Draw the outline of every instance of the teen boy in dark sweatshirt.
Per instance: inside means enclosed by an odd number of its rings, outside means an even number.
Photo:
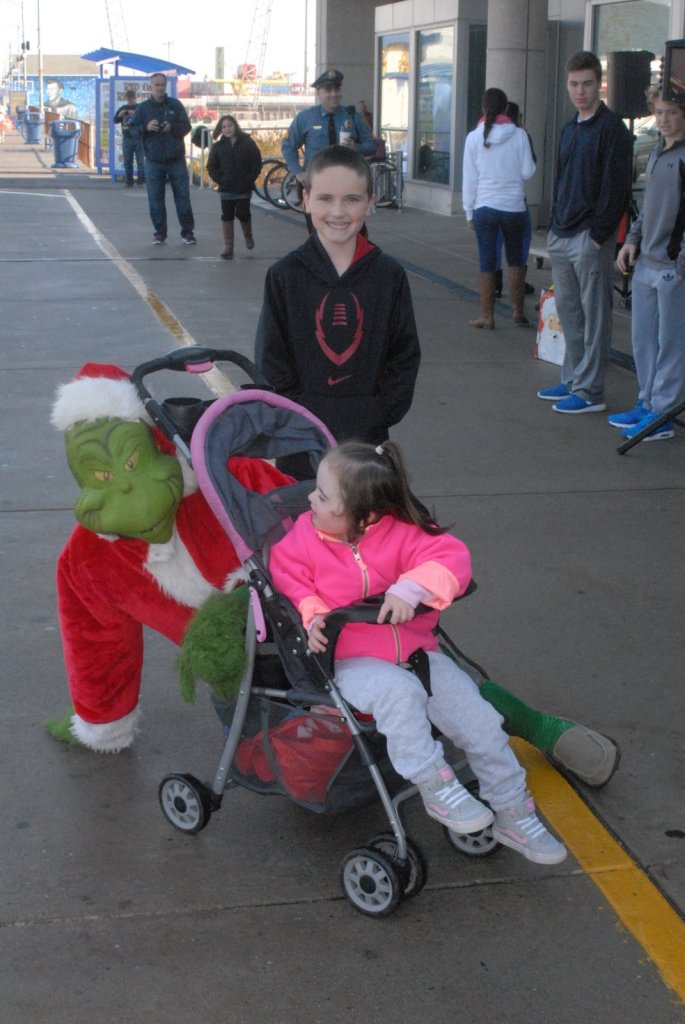
[[[553,409],[558,413],[573,414],[599,412],[605,409],[604,394],[605,370],[611,343],[611,300],[616,233],[630,197],[632,166],[632,139],[622,120],[599,99],[602,67],[596,55],[582,50],[567,61],[567,90],[578,114],[564,127],[560,138],[550,228],[547,239],[558,315],[564,332],[566,347],[559,385],[539,391],[538,398],[555,402]]]

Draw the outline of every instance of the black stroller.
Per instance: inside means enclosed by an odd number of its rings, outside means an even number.
[[[306,508],[313,481],[291,483],[264,494],[247,491],[226,468],[231,455],[276,460],[307,453],[314,478],[320,458],[334,442],[326,427],[306,409],[273,393],[252,363],[236,352],[187,347],[139,366],[131,376],[149,415],[191,463],[202,491],[244,566],[249,592],[245,639],[246,665],[234,699],[222,701],[212,698],[227,738],[212,784],[207,785],[188,774],[173,773],[162,780],[158,793],[163,812],[172,825],[185,833],[198,833],[221,806],[225,791],[236,785],[264,794],[281,794],[316,812],[336,814],[364,807],[380,799],[388,819],[389,829],[344,856],[339,874],[344,894],[356,909],[373,917],[392,914],[401,900],[419,894],[427,879],[426,861],[419,848],[406,835],[400,813],[401,804],[418,792],[392,770],[381,734],[344,702],[336,687],[332,668],[335,642],[345,623],[376,621],[379,604],[369,600],[334,612],[327,617],[328,649],[325,657],[309,653],[302,623],[291,602],[273,590],[268,571],[268,552]],[[143,377],[161,370],[204,372],[218,362],[231,362],[245,372],[254,384],[212,401],[174,398],[157,403],[143,383]],[[484,856],[498,847],[489,828],[473,835],[459,835],[444,828],[447,839],[459,851],[474,856]],[[467,668],[468,661],[441,630],[441,640],[446,651]],[[421,664],[414,669],[422,679]]]

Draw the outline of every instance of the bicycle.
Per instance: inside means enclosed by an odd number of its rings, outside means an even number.
[[[259,197],[266,201],[268,200],[264,187],[266,178],[275,165],[282,164],[282,161],[278,158],[267,157],[262,159],[262,169],[254,185],[254,190]]]
[[[373,182],[373,190],[375,198],[375,207],[389,207],[402,208],[403,175],[402,174],[402,152],[396,154],[392,154],[384,160],[374,161],[370,164]]]
[[[281,190],[284,201],[289,208],[297,212],[304,212],[303,199],[303,190],[295,172],[288,172],[282,182]]]
[[[264,182],[264,186],[265,198],[273,205],[278,208],[285,208],[287,205],[282,190],[283,182],[289,173],[286,164],[282,161],[277,161],[267,173]]]

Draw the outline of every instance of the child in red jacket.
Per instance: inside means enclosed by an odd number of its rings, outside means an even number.
[[[343,629],[336,650],[335,679],[342,696],[357,709],[373,716],[380,732],[386,736],[389,757],[397,772],[417,785],[428,814],[457,833],[475,833],[493,823],[494,838],[536,863],[557,864],[566,857],[565,847],[549,834],[536,815],[535,808],[525,786],[525,774],[509,746],[500,715],[481,696],[476,685],[450,658],[439,652],[434,630],[439,612],[465,591],[471,576],[469,552],[463,543],[435,524],[409,489],[399,449],[391,441],[377,447],[350,441],[329,452],[320,465],[315,489],[309,497],[311,511],[300,517],[292,531],[272,549],[270,563],[274,585],[296,605],[308,630],[310,650],[321,653],[328,643],[323,628],[328,611],[382,591],[385,595],[376,624],[350,624]],[[432,736],[431,723],[464,751],[480,784],[480,793],[494,813],[468,793],[445,762],[442,743]],[[427,650],[431,674],[431,695],[405,663],[412,653],[420,648]],[[415,609],[420,603],[436,610],[415,617]]]

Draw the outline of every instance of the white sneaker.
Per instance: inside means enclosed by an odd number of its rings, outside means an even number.
[[[493,838],[501,844],[517,851],[530,861],[542,864],[558,864],[565,860],[567,853],[566,848],[550,834],[535,813],[535,805],[532,798],[527,797],[523,802],[500,811],[496,812],[492,832]]]
[[[481,831],[493,822],[495,816],[486,806],[472,796],[460,783],[449,766],[445,763],[428,779],[417,784],[428,815],[441,823],[456,833],[467,834]]]

